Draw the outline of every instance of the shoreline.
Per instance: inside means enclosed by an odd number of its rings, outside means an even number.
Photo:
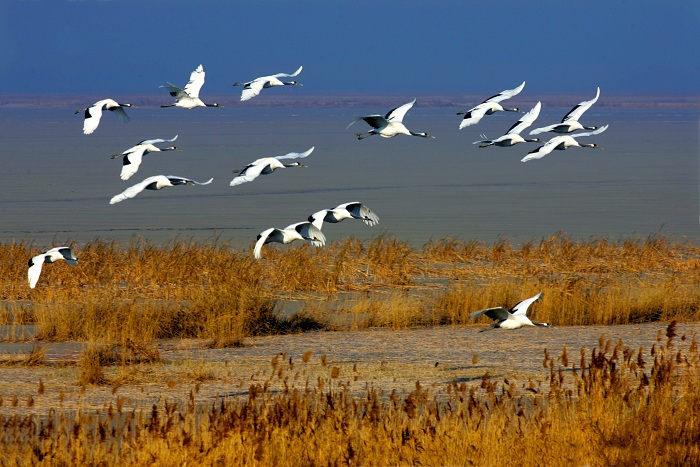
[[[222,103],[223,107],[238,108],[370,108],[396,105],[397,100],[407,99],[408,93],[378,93],[342,92],[310,93],[298,92],[293,95],[282,95],[241,103],[236,94],[209,94],[207,98]],[[700,95],[668,94],[607,94],[604,101],[598,102],[596,106],[603,109],[657,109],[662,110],[691,109],[700,109]],[[90,93],[83,95],[63,93],[47,94],[0,94],[0,108],[14,109],[59,108],[84,106],[86,102],[102,99],[104,94]],[[409,95],[418,99],[422,108],[449,108],[473,105],[484,99],[481,93],[463,92],[465,93],[414,93]],[[583,94],[546,93],[533,97],[523,97],[517,100],[523,105],[533,105],[538,99],[547,107],[570,107],[587,96]],[[138,107],[149,108],[157,108],[168,101],[168,96],[161,92],[148,93],[118,93],[109,95],[118,100],[127,100]]]

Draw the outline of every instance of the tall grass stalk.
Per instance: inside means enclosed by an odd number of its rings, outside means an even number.
[[[47,416],[0,415],[0,447],[5,462],[15,464],[183,465],[187,463],[233,465],[512,465],[698,465],[700,461],[700,362],[697,341],[678,343],[673,322],[666,331],[667,341],[654,344],[651,361],[645,362],[637,351],[601,338],[598,348],[580,350],[580,359],[569,356],[564,349],[558,359],[545,351],[544,370],[548,384],[537,389],[518,386],[513,382],[493,380],[487,375],[475,383],[455,382],[425,388],[417,381],[413,391],[403,395],[368,387],[358,396],[336,367],[329,367],[327,376],[315,383],[306,381],[301,389],[286,383],[283,390],[268,390],[266,384],[251,384],[246,396],[219,399],[198,405],[192,397],[180,405],[164,400],[147,410],[124,410],[121,406],[67,413],[53,410]],[[272,364],[280,375],[291,363],[275,358]],[[205,367],[191,375],[197,380],[208,377]]]
[[[344,320],[350,327],[371,326],[405,327],[435,324],[467,324],[470,312],[492,306],[509,306],[542,290],[545,297],[531,309],[536,319],[558,325],[591,324],[619,324],[672,319],[700,320],[700,248],[690,243],[674,243],[664,237],[617,241],[598,239],[578,242],[562,234],[516,246],[506,239],[489,244],[451,239],[433,240],[418,250],[386,234],[365,242],[350,237],[317,249],[306,245],[269,248],[261,261],[252,260],[249,249],[238,250],[217,241],[206,243],[180,242],[159,246],[139,240],[124,246],[104,239],[72,247],[81,263],[73,268],[62,262],[45,265],[36,290],[26,285],[26,260],[41,250],[32,244],[12,242],[0,245],[0,254],[4,267],[0,269],[0,320],[11,327],[37,323],[40,338],[49,340],[98,340],[118,343],[127,338],[139,343],[165,338],[190,337],[209,339],[216,345],[240,345],[248,334],[287,331],[301,327],[284,321],[307,321],[315,316],[330,318],[338,309],[349,318]],[[313,312],[300,317],[284,315],[284,299],[303,300],[314,295]],[[317,319],[318,323],[338,327],[338,320]],[[17,339],[18,332],[8,332],[5,339]]]

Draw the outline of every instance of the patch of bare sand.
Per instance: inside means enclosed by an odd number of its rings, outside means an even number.
[[[374,329],[337,332],[310,332],[301,334],[250,338],[243,348],[203,349],[200,342],[189,340],[162,341],[158,348],[164,363],[105,367],[105,377],[119,384],[81,388],[78,384],[75,345],[46,344],[48,365],[33,367],[0,364],[0,414],[47,413],[50,408],[62,408],[66,410],[114,407],[120,406],[124,409],[148,409],[163,400],[185,403],[191,396],[199,403],[212,403],[221,397],[246,397],[251,384],[261,384],[276,392],[286,387],[337,389],[345,386],[356,395],[364,394],[367,387],[379,388],[386,397],[394,390],[404,396],[414,389],[417,381],[438,398],[452,382],[479,385],[484,374],[488,372],[493,381],[509,380],[522,389],[532,381],[542,394],[548,389],[549,373],[543,366],[544,348],[557,359],[566,345],[570,362],[578,366],[581,346],[585,348],[588,356],[602,335],[614,345],[620,340],[635,352],[641,347],[646,359],[656,341],[666,342],[665,332],[668,322],[619,326],[577,326],[479,332],[482,327],[448,326],[400,330]],[[675,345],[679,348],[687,347],[700,330],[700,323],[678,324]]]

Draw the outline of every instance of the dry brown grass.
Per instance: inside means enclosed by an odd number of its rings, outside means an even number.
[[[138,241],[125,246],[102,240],[72,247],[81,263],[72,268],[61,262],[45,266],[37,288],[31,291],[26,284],[26,260],[40,250],[27,243],[0,244],[1,323],[10,327],[5,340],[22,338],[16,330],[24,324],[38,324],[40,339],[146,343],[165,338],[192,337],[210,340],[212,346],[240,346],[249,335],[319,328],[386,326],[396,328],[422,325],[467,323],[470,311],[497,305],[509,305],[543,290],[544,298],[531,309],[537,320],[559,325],[586,324],[620,324],[673,319],[689,321],[700,319],[700,249],[693,244],[672,242],[662,237],[614,242],[603,238],[576,243],[564,234],[514,247],[506,238],[490,244],[444,239],[433,241],[417,251],[395,238],[382,235],[366,243],[351,237],[320,248],[291,246],[268,249],[262,261],[253,260],[249,250],[235,250],[223,242],[198,243],[178,242],[161,247]],[[289,299],[307,301],[300,314],[282,314],[280,301]]]
[[[147,410],[123,410],[122,406],[68,413],[52,410],[47,417],[0,415],[0,446],[5,462],[16,464],[182,465],[186,464],[251,465],[548,465],[694,465],[700,464],[700,357],[696,340],[677,336],[672,322],[648,355],[601,337],[597,348],[551,355],[544,349],[543,370],[548,385],[522,387],[506,380],[493,380],[487,373],[477,382],[447,383],[440,387],[425,387],[416,381],[414,390],[404,395],[369,387],[359,396],[355,395],[345,373],[332,364],[323,367],[324,375],[317,380],[301,382],[303,389],[285,382],[283,390],[267,390],[267,383],[250,384],[247,395],[197,404],[191,391],[189,400],[177,405],[165,400]],[[273,374],[280,378],[292,372],[292,362],[278,356],[272,358]],[[193,370],[192,381],[208,377],[206,367]],[[295,365],[309,365],[315,357],[307,355]],[[14,398],[12,407],[32,403]]]

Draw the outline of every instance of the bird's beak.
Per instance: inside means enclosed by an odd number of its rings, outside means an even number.
[[[75,114],[78,114],[84,112],[84,110],[79,109],[75,111]]]
[[[123,154],[113,154],[112,156],[111,154],[111,159],[117,158],[121,156]]]

